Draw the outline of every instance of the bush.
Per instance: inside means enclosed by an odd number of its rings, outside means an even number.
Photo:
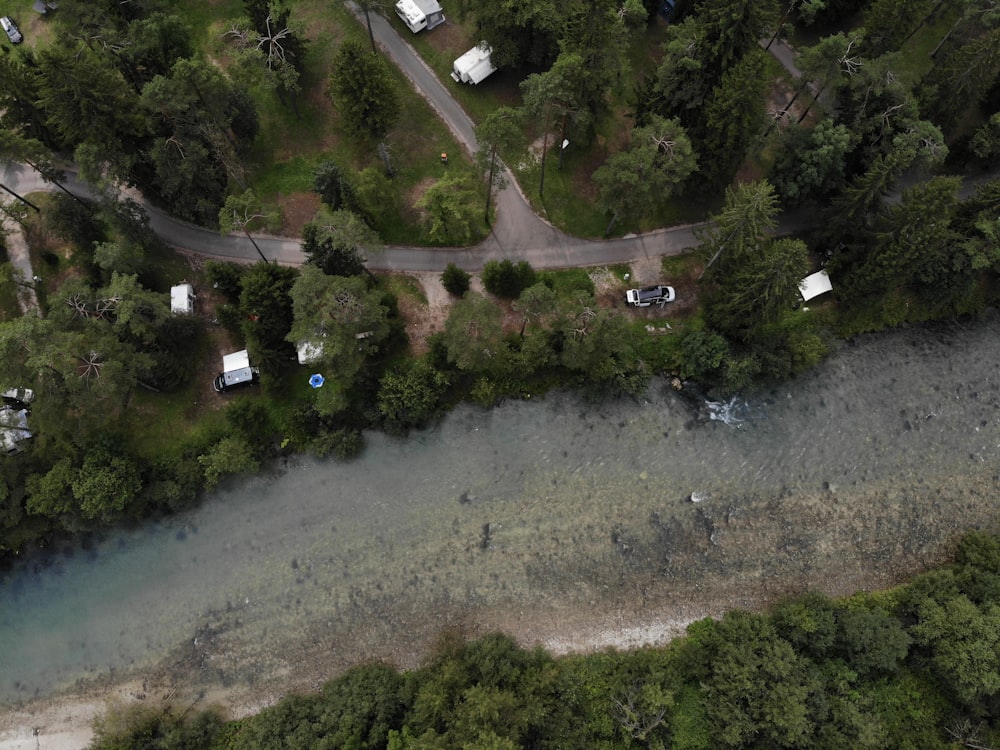
[[[213,261],[207,261],[204,267],[207,278],[218,291],[226,297],[228,301],[235,304],[239,301],[241,289],[241,278],[245,270],[242,266],[236,264]]]
[[[587,269],[578,268],[555,271],[544,271],[538,274],[538,279],[557,294],[561,298],[574,298],[580,290],[590,296],[595,295],[596,291],[594,284]]]
[[[725,339],[717,334],[705,331],[691,331],[684,334],[681,340],[681,352],[682,356],[681,375],[684,379],[692,378],[696,380],[702,380],[717,372],[728,352],[728,345]]]
[[[445,289],[453,296],[460,297],[464,295],[470,288],[470,274],[460,268],[453,263],[449,263],[446,267],[440,278]]]
[[[506,259],[501,261],[491,261],[485,264],[482,274],[483,285],[488,292],[502,298],[511,299],[517,299],[524,290],[536,283],[537,278],[534,270],[527,261],[521,261],[515,264]]]
[[[354,429],[345,428],[322,433],[314,438],[309,445],[309,451],[318,457],[327,457],[334,456],[342,460],[348,460],[360,454],[364,446],[364,440],[361,432]]]
[[[381,378],[377,399],[377,408],[390,431],[404,431],[409,428],[422,426],[442,412],[450,383],[447,375],[431,367],[425,361],[421,361],[409,368],[389,371]]]

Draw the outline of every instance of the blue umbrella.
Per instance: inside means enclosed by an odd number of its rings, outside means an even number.
[[[313,389],[323,386],[325,381],[324,377],[320,374],[313,374],[309,380],[309,384]]]

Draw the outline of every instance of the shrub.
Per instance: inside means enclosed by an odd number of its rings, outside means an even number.
[[[348,460],[360,454],[364,446],[364,439],[360,431],[353,429],[345,428],[322,433],[314,438],[309,445],[310,452],[320,457],[334,456],[342,460]]]
[[[460,268],[453,263],[449,263],[446,267],[440,278],[445,289],[453,296],[460,297],[466,293],[470,287],[470,274]]]
[[[241,278],[245,270],[244,267],[231,263],[212,261],[206,261],[204,268],[207,277],[214,287],[232,303],[238,303],[241,290]]]
[[[483,285],[487,291],[499,297],[510,299],[517,299],[524,290],[536,283],[536,273],[527,261],[521,261],[516,264],[507,259],[500,261],[491,261],[485,264],[482,274]]]
[[[592,297],[596,292],[595,285],[587,269],[580,268],[555,271],[545,271],[538,273],[538,279],[557,294],[561,298],[574,298],[577,292],[581,291]]]

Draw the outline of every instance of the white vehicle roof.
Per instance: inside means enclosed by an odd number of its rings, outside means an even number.
[[[223,356],[223,372],[228,373],[244,369],[250,367],[248,352],[245,348],[244,350]]]

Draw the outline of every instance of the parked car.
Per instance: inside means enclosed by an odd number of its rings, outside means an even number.
[[[656,304],[661,306],[667,303],[675,301],[675,291],[671,286],[665,285],[657,285],[638,289],[631,289],[626,292],[626,302],[631,305],[638,307],[646,307]]]
[[[9,16],[0,17],[0,25],[12,43],[16,44],[22,41],[23,37],[17,26]]]

